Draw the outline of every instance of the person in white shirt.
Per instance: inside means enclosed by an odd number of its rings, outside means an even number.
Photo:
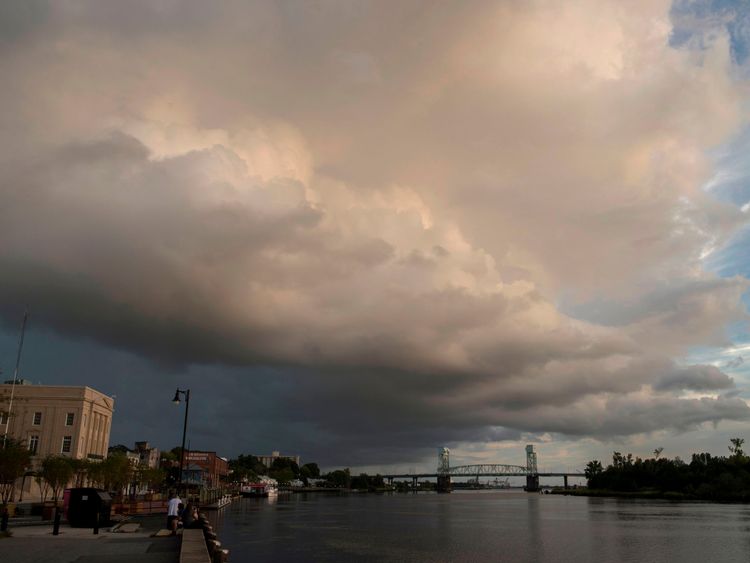
[[[170,497],[168,504],[167,523],[167,527],[172,533],[172,535],[176,535],[177,526],[182,506],[182,501],[174,492]]]

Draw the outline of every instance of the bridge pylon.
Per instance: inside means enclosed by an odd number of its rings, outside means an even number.
[[[437,493],[446,493],[451,492],[452,486],[450,472],[450,450],[446,447],[438,448],[437,488]]]
[[[537,463],[537,455],[532,444],[526,445],[526,467],[527,471],[526,480],[526,486],[523,488],[528,492],[539,492],[539,479]]]

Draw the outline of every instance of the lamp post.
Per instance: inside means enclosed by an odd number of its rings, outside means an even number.
[[[185,413],[183,431],[180,464],[180,470],[178,480],[178,485],[177,487],[178,491],[181,489],[182,483],[183,468],[185,455],[185,444],[186,434],[188,415],[190,395],[190,390],[181,390],[178,388],[173,399],[173,403],[179,405],[180,401],[180,393],[185,397]]]

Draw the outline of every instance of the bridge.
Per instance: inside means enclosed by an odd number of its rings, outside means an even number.
[[[526,465],[492,464],[485,464],[450,466],[449,449],[444,447],[438,449],[438,467],[436,473],[415,473],[393,474],[383,475],[391,485],[395,478],[412,479],[413,489],[417,488],[419,479],[437,478],[438,491],[448,493],[451,489],[451,478],[456,477],[501,477],[522,476],[526,478],[525,490],[529,492],[535,492],[539,490],[539,477],[564,477],[564,487],[568,489],[568,477],[586,477],[583,472],[539,472],[537,465],[537,455],[532,445],[526,445]]]

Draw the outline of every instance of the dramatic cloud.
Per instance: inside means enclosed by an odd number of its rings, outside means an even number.
[[[351,447],[365,435],[370,446],[425,447],[436,441],[499,440],[530,432],[606,437],[748,419],[750,409],[741,397],[686,397],[683,392],[733,389],[734,381],[714,366],[678,366],[693,346],[727,344],[726,325],[745,318],[740,299],[748,284],[744,277],[720,278],[704,270],[703,259],[722,245],[747,221],[739,206],[717,200],[701,188],[714,174],[707,151],[735,135],[743,121],[743,89],[735,75],[729,39],[719,32],[700,42],[674,42],[668,2],[556,2],[435,5],[417,3],[225,4],[222,11],[202,2],[29,4],[1,7],[0,72],[11,79],[0,93],[0,315],[11,323],[21,304],[29,303],[39,323],[67,336],[131,351],[169,370],[205,366],[273,366],[288,373],[274,393],[279,427],[308,426],[313,440]],[[218,404],[255,384],[232,372],[230,385],[215,383]],[[253,415],[229,402],[222,416],[250,426]]]
[[[660,391],[675,390],[684,390],[686,389],[698,391],[716,390],[730,388],[734,386],[734,381],[729,377],[714,366],[703,366],[698,365],[687,368],[678,369],[670,373],[659,378],[654,385],[655,389]]]

